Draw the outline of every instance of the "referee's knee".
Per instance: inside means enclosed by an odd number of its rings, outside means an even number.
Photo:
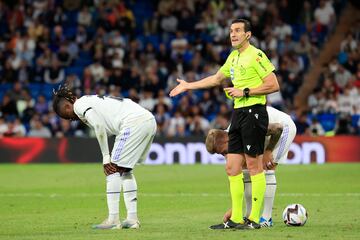
[[[242,170],[241,166],[230,165],[226,165],[225,169],[228,176],[234,176],[239,175],[242,171]]]
[[[262,160],[258,157],[252,157],[246,156],[246,164],[250,174],[252,176],[256,175],[262,172],[263,172],[263,167]]]

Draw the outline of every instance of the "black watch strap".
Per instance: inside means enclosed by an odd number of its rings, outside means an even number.
[[[247,99],[250,95],[250,89],[249,88],[245,88],[244,90],[243,88],[243,94]]]

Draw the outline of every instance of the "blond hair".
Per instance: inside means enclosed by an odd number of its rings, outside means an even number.
[[[216,149],[217,143],[218,141],[226,136],[227,132],[223,130],[219,129],[213,129],[209,130],[209,131],[205,142],[207,151],[212,154],[216,153]]]

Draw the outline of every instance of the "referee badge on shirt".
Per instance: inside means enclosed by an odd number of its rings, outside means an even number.
[[[235,80],[234,79],[234,69],[232,66],[230,69],[230,73],[231,81]]]

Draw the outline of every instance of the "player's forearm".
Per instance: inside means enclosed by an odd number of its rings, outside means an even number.
[[[271,73],[271,74],[263,79],[263,84],[258,87],[254,88],[250,88],[250,95],[264,95],[269,94],[280,90],[279,85],[275,74],[273,73]]]
[[[94,128],[96,137],[98,141],[101,151],[103,158],[103,164],[111,163],[110,162],[110,157],[108,143],[108,139],[106,131],[103,125],[97,124]]]
[[[101,150],[103,158],[103,164],[111,163],[110,162],[110,157],[108,144],[108,140],[106,130],[103,122],[99,117],[96,112],[92,109],[86,113],[86,119],[88,122],[93,128]]]
[[[273,151],[281,136],[283,130],[283,126],[281,124],[277,123],[273,124],[269,124],[268,129],[267,135],[270,135],[270,139],[268,144],[265,150],[268,151]]]

